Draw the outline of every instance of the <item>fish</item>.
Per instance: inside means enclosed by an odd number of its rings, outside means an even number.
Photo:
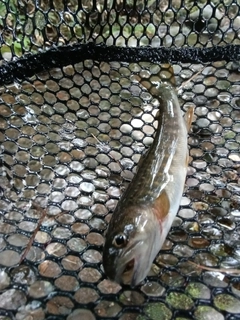
[[[185,184],[189,159],[188,142],[188,133],[193,118],[194,110],[191,106],[183,118],[174,84],[173,70],[172,74],[171,81],[162,81],[159,76],[159,82],[154,76],[154,82],[149,78],[143,78],[139,76],[136,78],[143,87],[147,89],[152,96],[159,101],[159,111],[157,116],[158,124],[153,142],[146,153],[140,160],[135,175],[120,199],[113,213],[106,233],[103,251],[103,268],[108,278],[120,284],[126,284],[135,287],[143,281],[149,272],[155,258],[161,249],[178,211]]]

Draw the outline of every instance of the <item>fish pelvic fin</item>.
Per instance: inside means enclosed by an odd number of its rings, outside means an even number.
[[[189,154],[188,151],[187,151],[185,163],[186,169],[188,167],[190,160]]]
[[[194,113],[194,107],[192,106],[193,107],[189,107],[184,116],[185,121],[187,130],[189,133],[192,124]]]
[[[166,191],[165,192],[164,188],[159,196],[154,202],[152,207],[153,211],[159,222],[163,221],[168,216],[170,208],[170,203],[169,198]]]
[[[189,132],[192,124],[194,113],[194,107],[192,106],[193,107],[189,107],[184,116],[184,118],[186,126],[187,132]],[[185,163],[186,169],[188,166],[190,161],[189,152],[187,149],[186,159]]]

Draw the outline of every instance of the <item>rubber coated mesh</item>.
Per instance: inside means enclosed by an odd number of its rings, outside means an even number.
[[[105,229],[120,196],[133,176],[142,153],[152,143],[157,123],[154,118],[158,109],[158,102],[133,79],[135,74],[153,75],[158,73],[160,66],[149,62],[132,63],[85,60],[65,66],[43,71],[35,75],[0,87],[0,162],[0,320],[19,319],[49,320],[58,319],[118,319],[122,320],[201,319],[240,319],[240,274],[226,274],[215,269],[240,269],[240,152],[240,78],[238,61],[220,61],[204,64],[173,64],[180,103],[183,110],[195,105],[194,122],[189,136],[190,160],[186,185],[178,215],[163,247],[156,259],[149,275],[138,288],[122,287],[108,280],[104,274],[101,263]],[[129,1],[124,0],[108,1],[14,1],[0,1],[0,24],[2,65],[21,56],[57,45],[92,41],[109,45],[126,46],[180,47],[185,46],[210,47],[214,45],[239,44],[240,26],[239,1]],[[193,265],[191,261],[214,269],[203,270]],[[29,248],[26,258],[18,265],[25,248]],[[28,242],[37,230],[33,243]]]

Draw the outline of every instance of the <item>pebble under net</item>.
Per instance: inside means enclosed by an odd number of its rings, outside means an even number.
[[[145,62],[135,63],[85,60],[78,63],[43,71],[30,77],[0,87],[0,139],[1,145],[0,192],[0,320],[45,319],[118,319],[122,320],[201,319],[240,319],[240,275],[221,272],[215,269],[240,269],[240,186],[239,182],[240,164],[239,146],[240,142],[240,78],[238,61],[220,61],[204,64],[173,64],[180,104],[184,112],[190,105],[195,107],[194,122],[189,137],[190,160],[186,184],[179,211],[163,247],[156,259],[148,276],[137,289],[119,285],[107,280],[102,267],[102,250],[104,242],[104,233],[119,198],[133,176],[142,153],[152,144],[157,123],[154,118],[158,109],[158,101],[154,98],[134,80],[134,74],[157,75],[161,65]],[[199,47],[233,44],[238,45],[240,32],[239,1],[134,1],[60,1],[6,1],[0,2],[1,51],[3,66],[18,57],[57,45],[93,42],[121,46],[181,47],[185,45]],[[19,264],[20,259],[40,221],[41,225],[24,260]],[[204,271],[189,261],[214,269]]]

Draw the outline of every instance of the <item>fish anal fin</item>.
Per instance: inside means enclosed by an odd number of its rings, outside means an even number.
[[[189,131],[190,130],[193,119],[194,113],[194,107],[192,106],[191,108],[190,106],[186,112],[184,117],[188,133]]]
[[[154,201],[153,206],[152,208],[154,213],[158,220],[159,221],[163,221],[168,215],[170,208],[170,203],[169,198],[165,190],[163,190],[157,199]]]
[[[138,171],[140,167],[141,167],[144,162],[145,159],[147,155],[149,150],[144,150],[144,151],[141,156],[137,165],[136,170],[137,171]]]

